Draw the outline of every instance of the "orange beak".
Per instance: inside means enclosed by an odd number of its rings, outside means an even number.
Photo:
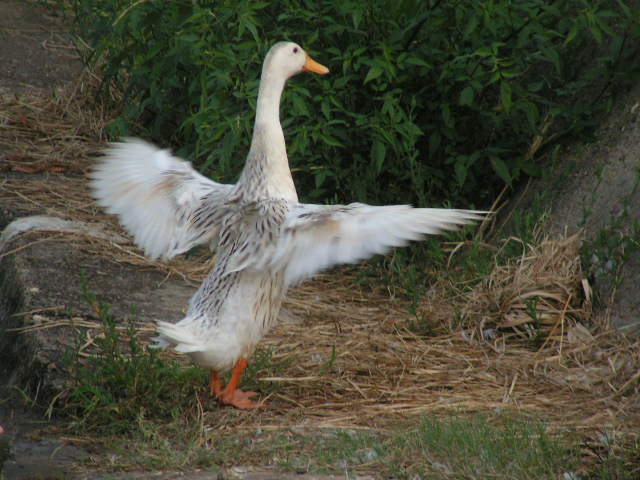
[[[303,67],[303,71],[310,72],[322,75],[329,73],[329,69],[315,61],[309,56],[307,55],[305,63]]]

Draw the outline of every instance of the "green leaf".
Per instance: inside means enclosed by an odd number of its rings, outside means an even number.
[[[494,54],[493,49],[490,47],[483,46],[475,51],[473,55],[481,57],[486,57],[493,56]]]
[[[568,33],[565,39],[564,43],[565,47],[567,45],[574,39],[578,32],[578,25],[574,23]]]
[[[501,73],[502,78],[513,78],[517,77],[521,75],[521,73],[516,71],[510,70],[503,70]]]
[[[301,96],[297,95],[292,95],[291,97],[294,108],[294,112],[308,117],[311,116],[308,109],[306,103]]]
[[[359,28],[363,15],[363,8],[355,8],[352,13],[352,19],[353,25],[356,30]]]
[[[431,65],[427,62],[421,58],[416,57],[414,56],[410,56],[405,59],[405,62],[412,65],[420,66],[428,68],[431,68]]]
[[[519,106],[525,113],[529,126],[534,133],[537,130],[538,126],[539,115],[539,111],[534,102],[521,102]]]
[[[386,154],[386,148],[383,142],[377,139],[373,143],[371,150],[371,158],[374,168],[376,175],[378,175],[382,170]]]
[[[331,115],[330,112],[330,106],[328,102],[323,100],[320,105],[321,111],[326,119],[330,119]]]
[[[321,169],[315,171],[314,180],[315,178],[315,188],[317,189],[321,187],[324,183],[327,177],[332,176],[333,176],[333,172],[331,170],[327,169]]]
[[[464,158],[460,158],[462,159],[456,161],[454,165],[455,175],[456,173],[456,179],[459,186],[463,186],[466,180],[468,170]]]
[[[109,136],[110,137],[115,139],[123,137],[128,135],[128,125],[123,117],[118,117],[107,124],[106,130]]]
[[[245,27],[251,34],[256,43],[260,41],[255,22],[252,17],[248,16],[240,17],[239,34],[240,38],[244,31]]]
[[[595,24],[590,27],[590,30],[593,36],[598,44],[601,44],[603,40],[603,36],[602,31],[599,27],[599,26]]]
[[[475,31],[479,23],[479,18],[477,15],[473,15],[469,20],[463,32],[463,37],[466,39]]]
[[[541,46],[540,48],[546,59],[550,61],[554,66],[558,74],[562,73],[561,72],[560,61],[560,57],[557,51],[553,48],[545,46]]]
[[[532,162],[524,162],[521,166],[522,170],[528,175],[534,177],[541,177],[542,175],[542,170],[540,166]]]
[[[491,163],[493,168],[496,173],[505,183],[510,184],[512,180],[510,172],[508,167],[505,162],[498,157],[494,156],[491,156]]]
[[[371,81],[379,77],[383,72],[382,68],[378,66],[373,66],[369,71],[367,74],[363,83],[366,84],[370,81]]]
[[[433,131],[429,137],[429,152],[430,156],[431,156],[435,155],[438,151],[441,143],[441,136],[439,132],[440,131]]]
[[[454,128],[454,122],[452,114],[450,109],[449,104],[445,103],[441,105],[441,112],[442,118],[446,126],[450,128]]]
[[[459,104],[464,106],[471,105],[473,102],[475,94],[474,89],[470,86],[468,86],[464,88],[460,94],[459,100]]]
[[[344,147],[344,145],[337,140],[331,136],[326,134],[320,134],[320,139],[325,143],[331,146],[338,147]]]
[[[507,113],[509,112],[512,106],[512,88],[509,82],[503,80],[500,85],[500,92],[501,104]]]
[[[527,85],[526,87],[529,92],[538,92],[542,90],[544,86],[544,82],[540,81],[536,82],[533,82]]]

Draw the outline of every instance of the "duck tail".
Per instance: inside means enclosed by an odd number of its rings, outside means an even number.
[[[159,321],[157,327],[158,336],[152,338],[156,343],[151,346],[151,348],[163,348],[171,345],[178,353],[188,353],[203,350],[203,347],[197,337],[187,328],[185,328],[183,322],[175,324]]]

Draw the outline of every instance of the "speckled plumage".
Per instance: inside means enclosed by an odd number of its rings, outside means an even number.
[[[191,300],[185,318],[177,323],[158,322],[157,346],[171,346],[177,351],[189,355],[194,362],[224,372],[252,353],[256,345],[276,320],[284,294],[289,286],[321,270],[340,263],[352,263],[429,235],[480,219],[483,212],[461,210],[414,208],[404,205],[376,207],[357,203],[346,205],[316,205],[299,203],[288,162],[284,137],[279,118],[280,97],[287,78],[308,68],[308,57],[297,44],[280,42],[269,51],[263,65],[253,138],[243,172],[235,185],[223,185],[207,179],[195,171],[189,163],[140,140],[130,139],[112,145],[95,170],[91,185],[98,202],[110,212],[119,215],[121,222],[151,258],[170,258],[199,244],[208,243],[218,248],[214,267]],[[316,73],[328,73],[327,69],[315,63]]]

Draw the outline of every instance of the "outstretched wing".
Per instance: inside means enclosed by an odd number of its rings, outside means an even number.
[[[289,210],[277,240],[271,248],[263,249],[252,264],[244,266],[252,268],[284,268],[286,282],[290,285],[334,265],[357,262],[373,255],[385,253],[392,247],[403,246],[412,240],[419,240],[426,235],[456,229],[461,225],[481,220],[486,212],[450,209],[414,208],[406,205],[376,206],[355,203],[347,205],[329,205],[293,204]]]
[[[113,143],[102,158],[92,174],[91,187],[98,202],[109,213],[118,215],[121,223],[135,239],[135,243],[150,257],[167,259],[184,252],[196,245],[215,241],[220,229],[221,221],[231,207],[226,203],[234,185],[219,184],[198,173],[188,162],[174,156],[167,150],[162,150],[140,139],[128,139],[120,143]]]

